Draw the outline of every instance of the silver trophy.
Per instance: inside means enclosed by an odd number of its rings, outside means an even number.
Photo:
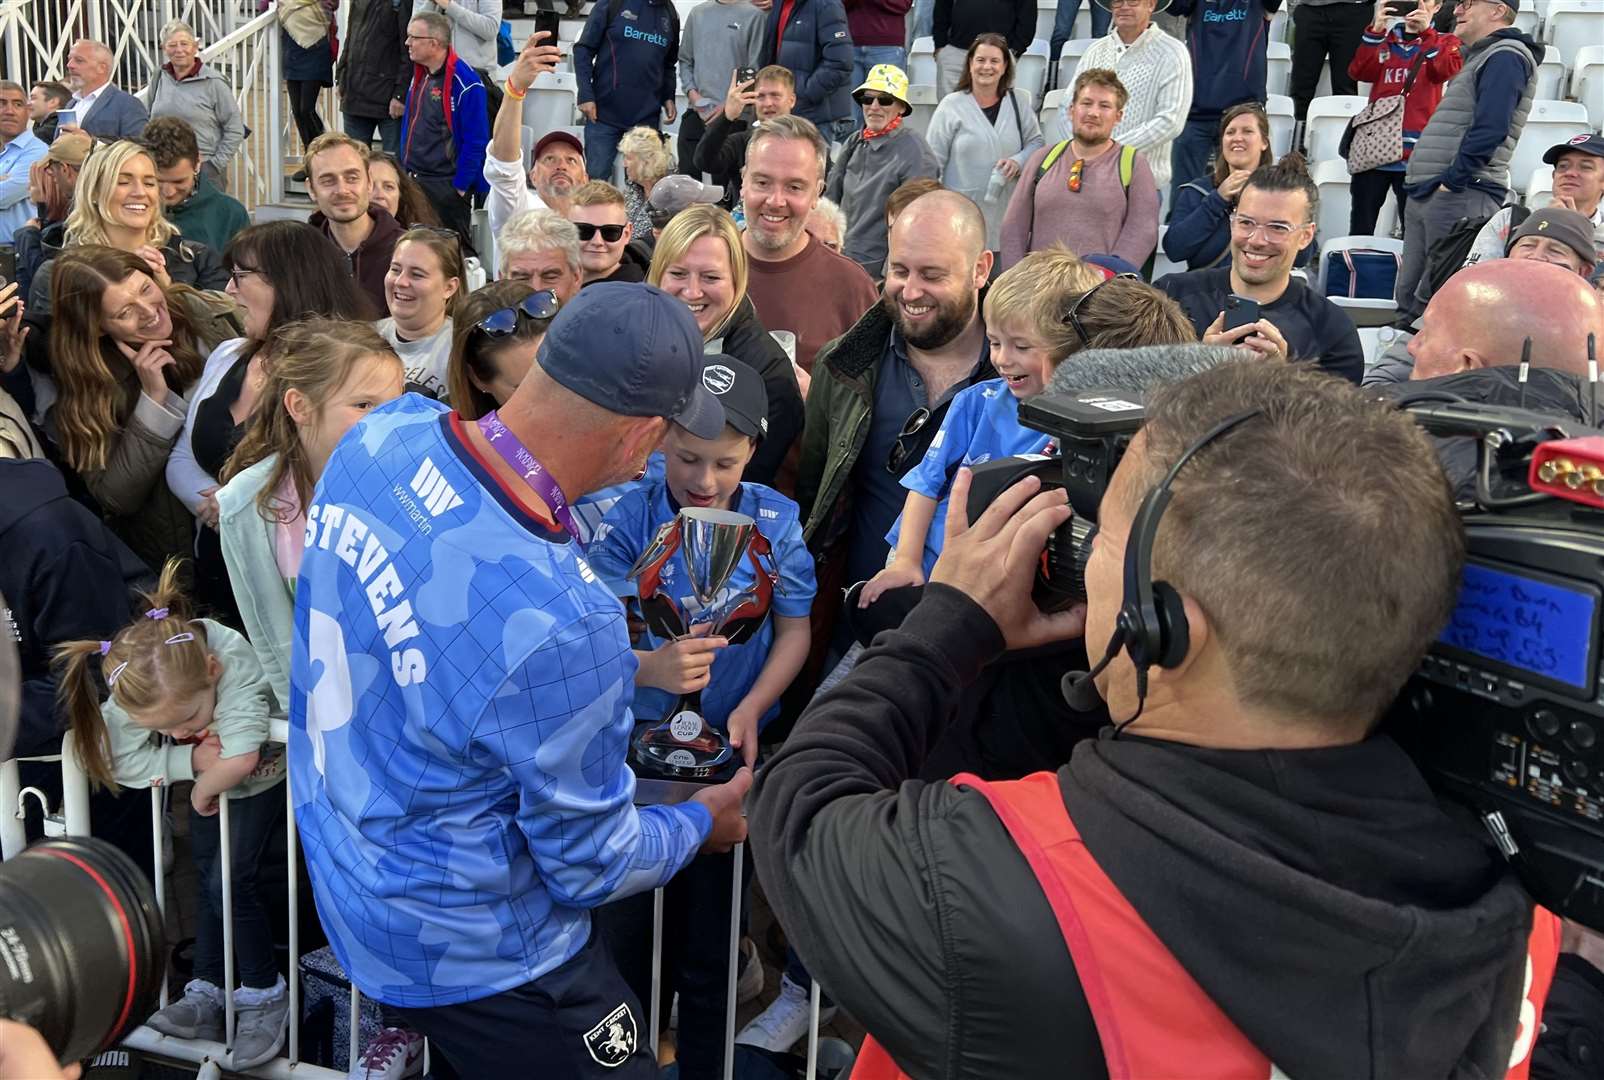
[[[752,603],[751,591],[727,598],[725,586],[748,554],[757,531],[755,520],[745,514],[713,509],[686,508],[659,532],[629,575],[640,582],[644,593],[676,549],[681,550],[697,609],[688,615],[668,594],[651,589],[652,596],[642,598],[642,614],[654,635],[676,639],[708,633],[718,635]],[[701,712],[700,690],[682,696],[660,723],[646,729],[633,741],[634,770],[643,775],[679,780],[714,780],[733,770],[736,758],[726,736],[706,722]]]

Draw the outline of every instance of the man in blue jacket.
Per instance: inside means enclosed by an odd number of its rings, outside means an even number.
[[[667,0],[597,0],[572,51],[579,107],[586,120],[584,137],[587,175],[595,179],[611,178],[617,144],[625,131],[641,124],[658,130],[660,109],[664,122],[672,123],[676,116],[676,68],[679,51],[680,23],[675,7]]]
[[[485,89],[477,73],[451,49],[451,26],[446,18],[436,13],[423,13],[409,22],[406,43],[415,68],[402,115],[401,162],[404,169],[421,185],[445,224],[469,243],[473,194],[488,189],[482,176],[489,131]]]
[[[842,0],[779,0],[769,10],[758,67],[776,64],[790,70],[795,78],[796,104],[791,112],[812,122],[830,142],[844,141],[853,131],[855,110],[851,95],[854,49]]]

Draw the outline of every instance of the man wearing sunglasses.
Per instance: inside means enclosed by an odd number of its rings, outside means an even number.
[[[1425,272],[1431,249],[1463,218],[1485,221],[1496,213],[1509,193],[1509,164],[1536,92],[1536,71],[1546,48],[1512,25],[1518,8],[1500,0],[1461,0],[1455,7],[1455,34],[1462,43],[1463,69],[1448,83],[1442,99],[1414,145],[1405,173],[1404,250],[1395,295],[1402,324],[1420,317],[1429,298]]]
[[[623,194],[605,181],[591,180],[574,191],[568,217],[578,231],[584,287],[602,281],[643,282],[650,259],[641,248],[631,243],[633,235]]]

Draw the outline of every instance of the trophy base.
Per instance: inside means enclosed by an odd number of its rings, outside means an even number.
[[[683,802],[704,786],[729,781],[740,768],[742,761],[738,754],[724,754],[721,760],[708,761],[704,756],[687,750],[679,750],[685,760],[670,760],[650,754],[642,743],[642,737],[660,725],[649,722],[637,725],[632,737],[628,764],[637,777],[635,802],[642,805]]]

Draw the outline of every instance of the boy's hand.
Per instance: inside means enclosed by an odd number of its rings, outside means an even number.
[[[194,810],[202,816],[215,816],[218,811],[218,794],[203,794],[199,784],[192,787],[191,800]]]
[[[709,681],[711,667],[718,651],[729,643],[722,637],[698,636],[684,638],[661,646],[649,653],[643,658],[637,682],[676,694],[685,694],[704,689]]]
[[[891,565],[879,572],[863,588],[860,593],[859,603],[860,609],[866,609],[887,592],[893,589],[924,584],[925,579],[920,567],[909,565],[894,561]]]
[[[744,762],[747,767],[754,767],[758,750],[758,730],[760,717],[756,710],[748,708],[744,701],[729,714],[727,721],[727,729],[731,746],[741,751]]]

